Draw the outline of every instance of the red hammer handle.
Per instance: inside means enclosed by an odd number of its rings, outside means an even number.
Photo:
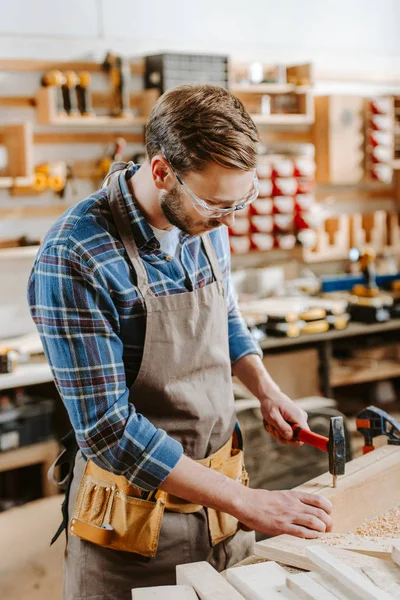
[[[294,434],[293,439],[300,441],[317,448],[325,452],[329,451],[328,450],[328,445],[329,439],[323,436],[302,428],[299,424],[295,423],[296,424],[291,424]]]

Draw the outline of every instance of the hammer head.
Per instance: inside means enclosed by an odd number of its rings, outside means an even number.
[[[345,471],[346,453],[346,447],[343,417],[339,416],[331,417],[330,422],[330,427],[328,447],[329,463],[329,472],[333,475],[344,475]]]

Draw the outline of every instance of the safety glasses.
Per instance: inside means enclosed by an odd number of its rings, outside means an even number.
[[[193,203],[196,209],[202,216],[218,218],[243,209],[250,204],[255,201],[259,193],[259,183],[256,174],[254,175],[251,190],[242,198],[232,206],[228,208],[217,208],[208,204],[207,202],[197,196],[182,179],[179,174],[175,171],[166,155],[164,148],[161,146],[161,151],[171,170],[180,184],[193,201]]]

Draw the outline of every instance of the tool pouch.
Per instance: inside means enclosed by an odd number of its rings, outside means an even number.
[[[214,546],[229,537],[235,534],[242,527],[238,520],[234,516],[211,508],[207,508],[209,532],[212,545]],[[230,457],[220,464],[211,465],[211,467],[225,475],[242,483],[243,485],[248,486],[249,480],[244,464],[244,455],[243,450],[237,449],[232,449]]]
[[[156,555],[160,530],[165,506],[165,493],[149,500],[141,498],[142,490],[133,486],[124,476],[117,476],[95,465],[92,461],[88,461],[80,483],[73,514],[70,523],[69,532],[83,539],[112,549],[137,553],[143,556],[152,557]]]
[[[123,476],[117,476],[97,466],[90,459],[86,464],[77,495],[74,511],[69,526],[69,532],[87,541],[113,549],[137,553],[143,556],[152,557],[156,555],[164,510],[188,514],[202,510],[202,506],[188,502],[159,490],[155,493],[147,494],[148,499],[142,499],[143,491],[133,485]],[[244,467],[244,455],[241,449],[233,448],[231,439],[219,451],[207,458],[197,461],[205,466],[212,468],[248,486],[248,477]],[[241,526],[235,517],[207,507],[210,540],[213,546],[236,533]]]

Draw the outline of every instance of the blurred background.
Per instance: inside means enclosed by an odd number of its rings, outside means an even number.
[[[309,411],[311,428],[326,435],[331,415],[345,414],[349,456],[359,456],[363,440],[354,423],[357,414],[370,403],[398,418],[400,331],[399,305],[400,197],[400,4],[395,0],[302,0],[203,1],[195,4],[180,0],[141,2],[135,0],[1,1],[0,40],[0,526],[0,596],[12,600],[29,593],[31,599],[60,599],[62,539],[50,553],[47,542],[58,525],[60,497],[45,475],[70,425],[27,308],[26,289],[29,273],[44,234],[64,211],[99,187],[113,159],[144,161],[144,125],[159,95],[177,84],[207,82],[227,87],[242,100],[257,125],[261,138],[257,171],[260,182],[260,197],[248,210],[241,213],[230,231],[233,280],[246,322],[263,347],[265,364],[282,389]],[[262,429],[257,401],[235,380],[238,416],[243,428],[252,485],[272,489],[291,488],[327,470],[327,457],[312,448],[293,449],[276,445]]]

